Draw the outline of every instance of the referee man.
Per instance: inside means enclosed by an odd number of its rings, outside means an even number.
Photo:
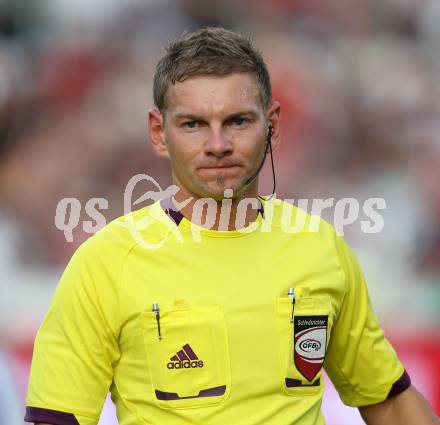
[[[322,372],[324,367],[345,404],[358,408],[367,425],[431,425],[440,423],[422,396],[418,393],[373,313],[361,270],[349,247],[328,223],[320,220],[316,228],[308,214],[283,201],[258,195],[258,174],[266,157],[280,139],[280,103],[272,100],[269,75],[262,57],[247,38],[222,28],[205,28],[174,40],[157,66],[154,78],[154,108],[149,113],[149,136],[156,153],[169,159],[174,183],[179,189],[176,195],[115,220],[84,243],[73,256],[61,278],[50,307],[36,338],[24,420],[39,424],[68,425],[97,425],[106,395],[110,390],[120,425],[324,425],[321,404],[324,387]],[[303,222],[300,230],[286,231],[286,223]]]

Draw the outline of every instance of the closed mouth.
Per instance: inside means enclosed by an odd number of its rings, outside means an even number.
[[[199,168],[202,170],[222,170],[231,168],[240,167],[237,165],[227,165],[223,166],[220,166],[204,167]]]

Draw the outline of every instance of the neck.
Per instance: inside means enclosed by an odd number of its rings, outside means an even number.
[[[174,197],[174,205],[185,218],[197,225],[208,228],[212,230],[225,231],[234,231],[248,226],[257,219],[258,214],[262,208],[261,202],[258,198],[258,187],[257,182],[255,182],[237,198],[224,198],[220,200],[209,199],[207,202],[203,198],[195,196],[181,189]]]

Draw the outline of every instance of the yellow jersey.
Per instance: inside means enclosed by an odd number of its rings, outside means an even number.
[[[361,270],[349,247],[328,223],[280,200],[263,200],[263,209],[254,223],[238,231],[216,231],[196,226],[162,201],[113,221],[83,244],[73,256],[60,281],[47,314],[36,337],[27,401],[26,421],[64,424],[97,425],[105,397],[110,390],[120,425],[226,425],[322,425],[321,403],[324,387],[321,374],[324,367],[345,403],[354,407],[378,403],[409,385],[409,379],[394,350],[387,340],[372,309]]]

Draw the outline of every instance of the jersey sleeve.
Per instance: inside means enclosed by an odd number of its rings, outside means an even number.
[[[327,372],[344,403],[350,406],[358,407],[375,404],[395,395],[404,390],[410,385],[410,380],[394,349],[386,338],[378,320],[372,309],[363,274],[357,261],[347,244],[341,237],[337,236],[336,243],[346,285],[345,294],[332,330],[325,366]]]
[[[87,241],[75,253],[64,272],[58,285],[50,307],[36,337],[34,348],[26,406],[27,404],[25,422],[40,422],[58,425],[94,425],[98,423],[101,410],[112,381],[113,367],[119,356],[117,341],[108,319],[108,310],[114,308],[108,304],[114,301],[115,295],[109,282],[109,277],[105,270],[103,261]]]

